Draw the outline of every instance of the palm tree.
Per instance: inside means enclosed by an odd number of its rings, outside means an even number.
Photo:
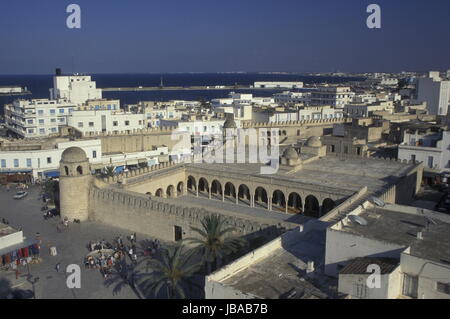
[[[113,166],[108,166],[104,168],[103,176],[104,175],[106,177],[114,177],[115,175],[115,167]]]
[[[201,223],[202,225],[202,229],[191,226],[191,230],[199,234],[201,238],[188,238],[184,241],[195,245],[195,250],[199,251],[206,263],[208,273],[221,266],[221,261],[231,254],[238,252],[246,246],[246,241],[242,238],[230,234],[238,229],[235,227],[226,225],[226,220],[217,215],[209,215],[204,217]]]
[[[125,286],[129,286],[137,296],[141,299],[145,299],[140,289],[138,284],[141,279],[146,275],[141,273],[137,268],[140,263],[135,264],[133,263],[131,264],[127,263],[126,258],[121,258],[115,265],[112,272],[109,277],[104,283],[107,288],[114,285],[113,292],[114,295],[118,294]]]
[[[154,294],[155,299],[164,287],[165,288],[167,298],[172,299],[179,298],[186,299],[185,290],[186,286],[189,287],[196,286],[200,288],[199,285],[193,282],[193,277],[201,265],[197,263],[191,263],[192,253],[182,253],[183,245],[179,245],[171,250],[163,249],[159,257],[159,258],[150,261],[148,265],[153,268],[153,272],[148,275],[148,278],[143,281],[141,285],[144,291]]]

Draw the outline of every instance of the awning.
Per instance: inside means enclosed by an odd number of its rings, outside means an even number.
[[[138,165],[138,160],[126,160],[126,165]]]
[[[115,169],[115,171],[116,173],[120,173],[124,171],[124,166],[117,166]]]
[[[0,250],[0,256],[4,255],[17,250],[31,246],[39,242],[35,239],[31,239],[23,238],[25,239],[21,242],[20,243],[5,247],[1,249]]]
[[[44,172],[44,175],[47,177],[59,177],[60,175],[59,171],[55,170],[57,171],[50,171]]]

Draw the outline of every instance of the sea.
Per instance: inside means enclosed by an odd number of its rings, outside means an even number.
[[[362,78],[346,77],[307,76],[297,74],[251,73],[179,73],[175,74],[90,74],[96,83],[98,88],[115,87],[135,87],[142,86],[155,87],[159,86],[162,78],[163,86],[195,86],[244,85],[248,86],[258,81],[301,81],[307,84],[338,83],[363,80]],[[208,100],[227,97],[231,90],[196,90],[162,91],[112,92],[103,92],[103,97],[109,99],[120,99],[121,105],[134,104],[140,101],[198,100],[203,99]],[[0,113],[3,113],[3,106],[16,99],[49,98],[49,90],[53,85],[53,74],[47,75],[0,75],[0,86],[17,86],[26,87],[31,94],[17,96],[0,96]],[[241,92],[252,93],[256,96],[269,96],[287,89],[277,89],[275,90],[246,90]],[[239,92],[241,90],[233,90]]]

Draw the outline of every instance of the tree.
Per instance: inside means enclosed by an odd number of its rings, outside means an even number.
[[[185,289],[186,287],[199,286],[193,282],[193,277],[200,267],[200,264],[196,263],[192,263],[192,253],[183,253],[183,245],[179,245],[173,249],[163,249],[160,254],[159,258],[151,260],[148,265],[154,269],[141,284],[144,291],[149,294],[152,293],[156,298],[161,291],[165,288],[166,297],[170,299],[180,298],[184,299],[186,298]]]
[[[103,172],[103,176],[108,177],[114,177],[115,175],[115,167],[113,166],[108,166],[106,167],[105,167]]]
[[[43,187],[43,191],[45,195],[49,198],[50,202],[53,202],[58,209],[59,207],[59,202],[60,198],[59,189],[59,182],[55,180],[49,179],[44,182]]]
[[[137,268],[140,263],[132,264],[127,263],[126,258],[122,258],[115,264],[109,278],[104,283],[106,287],[114,286],[113,291],[114,295],[119,293],[125,286],[129,286],[137,296],[141,299],[145,299],[139,287],[139,281],[144,278],[145,274],[139,271]]]
[[[239,251],[245,247],[247,243],[245,240],[239,237],[231,235],[238,228],[231,226],[227,226],[225,220],[218,215],[209,215],[204,217],[201,223],[202,224],[202,228],[191,227],[192,231],[199,234],[201,238],[189,238],[185,239],[185,242],[193,244],[195,250],[199,251],[203,259],[207,266],[208,273],[221,266],[222,261],[231,254]]]

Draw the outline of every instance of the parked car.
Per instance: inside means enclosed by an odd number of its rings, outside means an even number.
[[[28,193],[24,191],[20,191],[16,193],[13,198],[16,199],[21,199],[27,196],[28,194]]]

